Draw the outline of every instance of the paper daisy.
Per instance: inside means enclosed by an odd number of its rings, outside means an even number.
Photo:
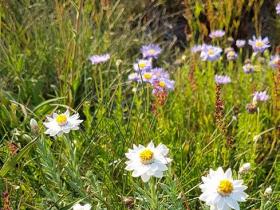
[[[104,54],[102,55],[94,55],[89,58],[89,60],[90,60],[92,64],[97,64],[105,62],[110,59],[110,55],[108,54]]]
[[[211,210],[228,210],[232,209],[239,210],[240,208],[238,202],[243,202],[247,199],[247,194],[243,191],[248,188],[244,185],[242,180],[233,180],[232,173],[231,169],[228,169],[225,173],[221,167],[219,167],[216,172],[210,169],[210,173],[206,177],[202,177],[203,183],[199,186],[202,191],[202,193],[199,198],[201,200],[211,207]]]
[[[205,45],[201,51],[201,52],[200,56],[203,61],[214,61],[220,58],[220,57],[222,50],[221,48],[209,45]]]
[[[126,166],[127,165],[125,169],[129,171],[133,171],[132,174],[133,177],[137,177],[141,176],[141,178],[144,182],[148,182],[151,176],[152,177],[153,176],[158,178],[162,178],[163,176],[163,172],[167,170],[168,169],[166,165],[171,162],[171,159],[167,157],[169,151],[167,147],[165,145],[161,144],[159,144],[156,148],[153,143],[154,142],[150,142],[147,147],[140,145],[139,146],[133,145],[133,149],[129,149],[128,153],[124,154],[126,155],[126,157],[130,160],[126,161]]]
[[[91,205],[89,204],[82,205],[78,204],[76,204],[73,206],[73,210],[90,210],[91,209]]]
[[[140,59],[135,63],[134,63],[133,67],[135,71],[141,71],[150,70],[152,67],[152,61],[149,59]]]
[[[162,50],[159,46],[160,45],[152,44],[148,44],[150,45],[145,45],[141,47],[141,52],[143,56],[143,58],[152,58],[157,59],[160,54]]]
[[[261,52],[261,53],[265,51],[266,49],[270,47],[270,44],[268,39],[266,36],[263,40],[262,37],[260,37],[256,38],[254,35],[252,40],[249,40],[249,45],[251,45],[253,49],[254,52]]]
[[[78,113],[71,116],[70,115],[69,111],[67,110],[65,113],[61,114],[54,113],[51,117],[47,117],[47,122],[44,122],[44,124],[47,129],[45,132],[45,134],[47,134],[51,136],[56,136],[56,135],[60,136],[64,133],[69,133],[71,129],[72,130],[78,130],[79,128],[79,124],[84,121],[83,120],[79,120],[79,115]]]

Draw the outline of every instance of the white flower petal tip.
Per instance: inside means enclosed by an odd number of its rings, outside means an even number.
[[[91,205],[89,204],[82,205],[80,204],[76,204],[71,208],[74,210],[90,210],[91,209]]]

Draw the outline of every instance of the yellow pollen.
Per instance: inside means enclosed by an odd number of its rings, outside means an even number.
[[[143,164],[150,164],[153,159],[153,157],[154,153],[149,149],[147,148],[143,150],[142,150],[139,155],[140,159]]]
[[[57,121],[58,125],[62,125],[61,126],[66,124],[67,122],[67,116],[64,114],[59,114],[56,118],[56,123]]]
[[[148,52],[153,55],[154,54],[157,52],[153,49],[150,49]]]
[[[152,78],[152,74],[150,73],[146,73],[142,76],[146,79],[151,79]]]
[[[256,41],[255,45],[257,46],[255,47],[263,47],[264,45],[265,44],[261,41]]]
[[[210,55],[214,55],[214,51],[211,49],[209,50],[208,51],[209,56]]]
[[[167,84],[163,81],[161,81],[158,83],[160,87],[164,88],[166,85]]]
[[[233,189],[233,185],[231,181],[227,179],[222,179],[224,180],[221,180],[217,189],[217,192],[223,196],[227,196],[232,193]]]
[[[142,69],[146,67],[146,63],[142,62],[141,62],[137,65],[139,65],[140,69]]]

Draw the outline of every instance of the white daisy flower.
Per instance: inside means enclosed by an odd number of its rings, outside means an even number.
[[[229,210],[231,209],[240,210],[238,202],[243,202],[247,199],[247,194],[243,191],[248,188],[242,184],[244,180],[233,180],[232,176],[232,172],[230,168],[225,172],[223,170],[220,166],[215,172],[211,168],[209,173],[206,177],[202,177],[203,183],[199,186],[203,192],[199,198],[201,200],[211,207],[211,210]]]
[[[76,204],[73,206],[73,210],[90,210],[91,209],[91,205],[89,204],[84,205]]]
[[[53,117],[47,117],[47,122],[44,122],[44,124],[47,129],[45,132],[45,134],[47,134],[51,136],[56,136],[56,135],[60,136],[64,133],[69,133],[71,129],[72,130],[78,130],[79,128],[79,124],[84,120],[79,120],[79,115],[78,113],[71,116],[70,115],[69,111],[67,110],[65,113],[61,114],[54,113],[52,116]]]
[[[126,163],[127,165],[125,169],[129,171],[133,171],[132,175],[133,177],[137,177],[141,176],[141,178],[144,182],[148,182],[151,176],[153,176],[159,178],[163,177],[163,172],[167,170],[168,169],[166,165],[172,161],[171,159],[167,157],[169,150],[165,145],[161,144],[159,144],[156,148],[153,143],[154,142],[150,142],[147,147],[140,145],[139,146],[133,145],[133,149],[129,149],[128,153],[125,154],[128,159],[129,159]]]

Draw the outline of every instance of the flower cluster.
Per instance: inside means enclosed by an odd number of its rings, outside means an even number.
[[[142,46],[141,50],[143,57],[143,59],[139,59],[133,66],[135,72],[130,74],[128,77],[128,80],[133,81],[135,81],[139,83],[147,83],[153,86],[153,94],[174,89],[174,81],[170,79],[169,73],[164,70],[164,69],[157,67],[153,67],[152,62],[153,64],[152,59],[157,59],[162,50],[161,49],[158,45],[152,44],[148,44],[150,45],[146,45]]]

